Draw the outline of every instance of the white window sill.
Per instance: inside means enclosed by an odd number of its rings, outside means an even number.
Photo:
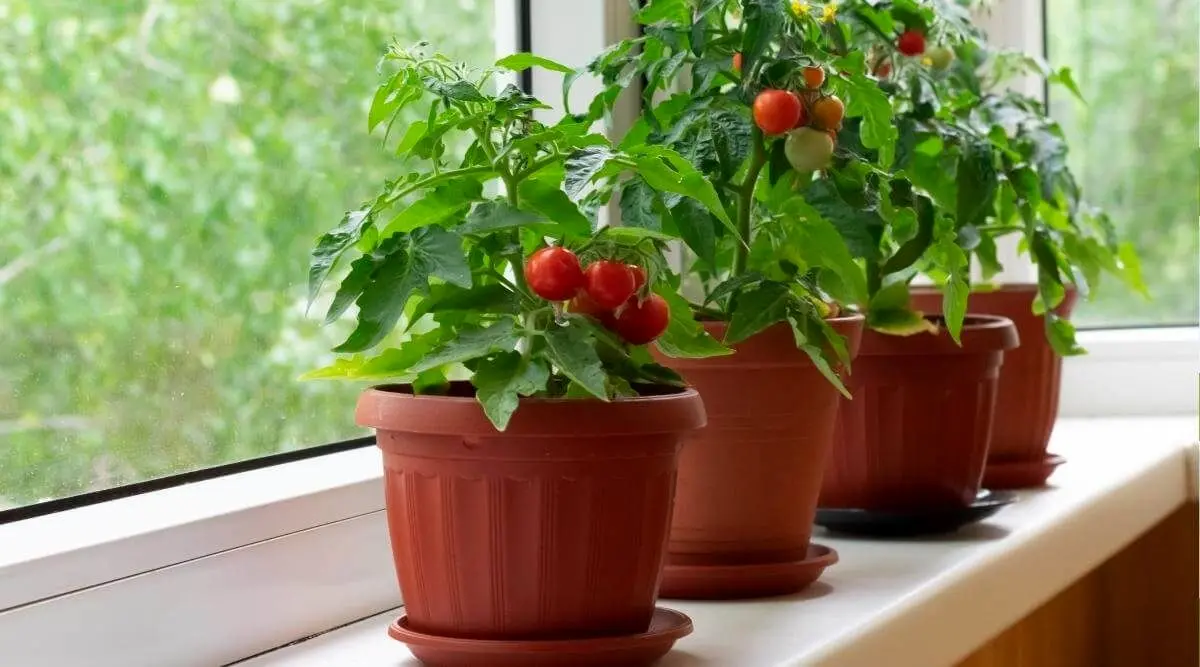
[[[1195,444],[1195,419],[1065,420],[1058,425],[1052,449],[1069,460],[1052,478],[1050,489],[1021,493],[1021,500],[987,521],[949,538],[901,541],[875,541],[835,538],[818,531],[817,540],[837,548],[842,559],[812,589],[797,596],[745,602],[662,602],[691,615],[697,630],[660,663],[663,667],[821,665],[924,667],[954,663],[1071,584],[1195,495]],[[394,609],[242,663],[243,667],[351,665],[416,666],[403,646],[388,638],[385,627],[400,613]]]

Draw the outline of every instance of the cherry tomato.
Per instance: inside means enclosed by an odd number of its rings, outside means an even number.
[[[577,257],[572,251],[558,246],[550,246],[536,251],[527,259],[524,269],[525,280],[536,295],[550,301],[562,301],[572,298],[584,284],[584,275]]]
[[[814,124],[823,129],[839,129],[844,116],[844,103],[835,95],[829,95],[814,102],[812,106],[812,119]]]
[[[776,89],[766,89],[757,96],[753,104],[753,113],[756,124],[767,134],[780,134],[795,127],[803,111],[803,106],[799,98],[789,91]]]
[[[739,73],[742,71],[743,61],[743,55],[739,52],[734,52],[732,59],[732,68],[734,72]]]
[[[635,292],[642,289],[641,288],[646,284],[647,278],[646,272],[641,266],[630,264],[627,266],[634,276],[635,287],[634,288]]]
[[[892,69],[892,65],[890,61],[884,60],[876,65],[873,72],[876,77],[880,79],[886,79],[891,73]]]
[[[802,73],[807,88],[812,89],[820,88],[823,84],[825,79],[825,73],[822,68],[813,66],[803,68]]]
[[[606,327],[612,329],[615,323],[615,316],[613,310],[604,308],[600,306],[588,295],[586,291],[581,291],[574,298],[570,300],[567,306],[567,311],[588,316],[594,318]]]
[[[951,65],[955,58],[955,54],[951,49],[941,46],[935,46],[927,51],[926,55],[930,60],[930,64],[932,68],[939,71],[947,69]]]
[[[669,321],[669,308],[665,300],[657,294],[652,294],[640,303],[636,298],[631,298],[617,316],[613,329],[627,342],[638,345],[649,343],[659,337],[667,328]]]
[[[625,302],[634,294],[636,281],[633,273],[625,263],[608,260],[598,260],[588,265],[584,272],[584,288],[589,297],[601,308],[613,310]]]
[[[907,30],[898,37],[897,48],[902,54],[909,56],[915,56],[923,54],[926,47],[926,42],[924,34],[918,31],[912,30]]]
[[[799,172],[810,172],[825,169],[828,165],[834,149],[834,141],[832,136],[823,131],[805,127],[789,132],[785,144],[785,156],[794,169]]]

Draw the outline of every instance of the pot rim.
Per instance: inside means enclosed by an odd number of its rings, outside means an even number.
[[[658,395],[616,398],[606,402],[591,398],[522,398],[505,431],[498,431],[487,417],[475,396],[418,395],[411,392],[411,384],[385,384],[368,388],[360,395],[354,418],[358,425],[379,430],[419,434],[506,437],[591,437],[680,433],[701,428],[706,424],[706,414],[699,392],[689,387]],[[455,381],[452,385],[471,387],[468,381]],[[664,389],[668,385],[651,385]]]
[[[923,332],[907,336],[887,334],[868,329],[864,330],[860,356],[941,355],[978,354],[1015,349],[1020,343],[1016,327],[1011,319],[993,315],[969,313],[965,316],[960,338],[962,345],[956,344],[943,327],[939,327],[938,334]],[[941,315],[925,315],[927,321],[942,320]]]

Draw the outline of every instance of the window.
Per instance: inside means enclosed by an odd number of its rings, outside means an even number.
[[[359,387],[343,383],[298,383],[299,374],[328,360],[328,349],[347,333],[304,314],[306,257],[314,238],[395,171],[395,162],[366,131],[364,114],[378,79],[374,66],[393,35],[401,42],[429,41],[451,56],[483,65],[495,59],[495,25],[515,28],[515,18],[498,20],[492,0],[408,0],[403,2],[280,0],[250,3],[226,0],[190,3],[15,0],[0,6],[0,271],[0,509],[359,435],[349,417]]]
[[[1050,88],[1049,111],[1061,123],[1071,147],[1070,164],[1089,200],[1109,212],[1119,232],[1137,246],[1152,299],[1148,302],[1131,294],[1113,281],[1094,302],[1080,304],[1076,320],[1083,326],[1131,326],[1157,324],[1195,324],[1200,317],[1200,291],[1198,287],[1200,244],[1198,237],[1200,166],[1196,159],[1200,50],[1196,31],[1200,10],[1194,1],[1129,2],[1120,0],[1045,0],[1047,47],[1050,63],[1072,68],[1086,103],[1077,100],[1059,85]]]

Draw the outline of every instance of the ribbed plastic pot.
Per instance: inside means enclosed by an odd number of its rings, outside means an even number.
[[[829,454],[840,394],[797,347],[789,325],[776,325],[736,345],[734,355],[701,359],[659,359],[676,370],[702,395],[708,414],[708,427],[687,436],[681,459],[676,504],[669,544],[669,563],[680,565],[738,565],[798,561],[806,559],[825,460]],[[846,338],[851,355],[857,350],[864,320],[861,315],[830,319],[831,326]],[[709,322],[704,324],[708,332],[720,340],[725,335],[725,323]]]
[[[607,402],[571,399],[523,399],[505,432],[495,431],[466,384],[456,384],[450,396],[414,396],[406,385],[370,388],[359,398],[357,424],[374,428],[384,457],[387,518],[395,563],[409,626],[416,632],[439,636],[479,639],[564,639],[644,633],[651,622],[665,553],[682,435],[705,425],[704,406],[695,390],[663,389],[659,394]]]
[[[992,431],[997,383],[1005,351],[1017,347],[1019,339],[1011,321],[1001,317],[967,315],[958,347],[943,328],[938,334],[924,333],[903,337],[866,330],[848,385],[854,399],[841,401],[832,455],[826,468],[820,503],[822,507],[879,510],[933,508],[971,505],[979,490]]]
[[[1047,449],[1056,419],[1061,385],[1062,358],[1054,352],[1046,338],[1044,317],[1033,313],[1030,306],[1037,294],[1037,286],[1030,284],[1006,285],[994,291],[971,293],[967,306],[971,312],[1001,316],[1013,321],[1021,341],[1020,347],[1006,354],[1000,376],[996,404],[996,415],[988,461],[992,464],[1040,464],[1047,460]],[[935,288],[913,290],[913,307],[924,312],[941,313],[943,296]],[[1068,287],[1065,299],[1054,311],[1060,316],[1069,317],[1077,300],[1077,290]],[[1045,475],[1036,475],[1034,481],[1036,486],[1045,482]],[[1042,466],[1046,476],[1053,470],[1053,466]]]

